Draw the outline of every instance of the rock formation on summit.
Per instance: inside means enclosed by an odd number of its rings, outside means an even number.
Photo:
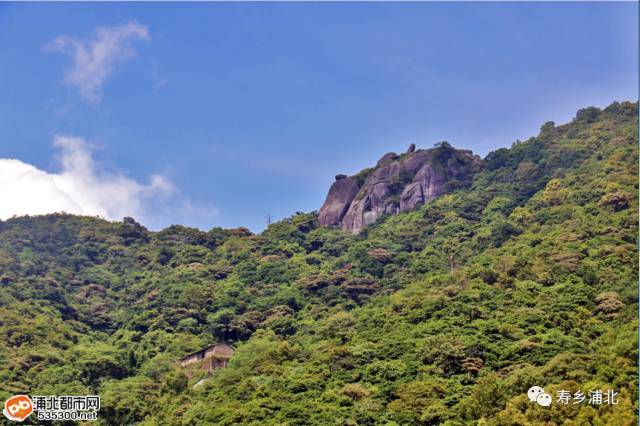
[[[431,149],[416,150],[413,143],[406,153],[399,155],[392,152],[386,154],[379,160],[374,168],[364,170],[353,176],[337,175],[336,180],[332,185],[325,201],[319,212],[319,223],[323,226],[336,226],[356,234],[366,226],[373,223],[383,215],[395,214],[413,209],[438,196],[469,184],[473,176],[481,167],[482,160],[470,151],[455,149],[445,142],[441,142]]]

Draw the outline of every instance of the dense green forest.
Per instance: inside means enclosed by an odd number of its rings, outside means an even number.
[[[488,154],[471,185],[430,201],[417,210],[383,218],[357,235],[318,226],[316,213],[297,213],[256,235],[243,228],[200,230],[177,225],[152,233],[129,217],[118,223],[63,214],[14,218],[0,223],[0,400],[16,393],[47,395],[101,395],[100,424],[114,425],[438,425],[636,425],[638,406],[638,254],[638,150],[637,103],[623,102],[602,110],[592,107],[580,110],[574,120],[565,125],[543,124],[539,135]],[[179,357],[220,340],[231,342],[237,349],[228,369],[218,370],[201,386],[193,387],[205,374],[188,377],[175,363]],[[555,397],[556,390],[616,389],[619,405],[575,405],[542,407],[528,401],[526,391],[538,384]]]

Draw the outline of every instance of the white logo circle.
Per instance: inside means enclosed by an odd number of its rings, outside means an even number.
[[[550,395],[546,393],[543,392],[537,397],[536,402],[540,405],[544,407],[547,407],[551,405],[552,399]]]
[[[540,394],[544,393],[544,389],[538,386],[533,386],[528,390],[527,394],[530,401],[535,402]]]

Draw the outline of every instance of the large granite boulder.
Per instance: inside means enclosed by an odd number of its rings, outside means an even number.
[[[432,149],[416,150],[413,143],[405,154],[386,153],[377,163],[376,167],[366,170],[355,176],[338,175],[327,196],[326,200],[319,213],[319,221],[322,226],[334,226],[356,233],[385,215],[395,214],[414,209],[436,197],[469,184],[473,176],[481,167],[482,160],[470,151],[464,150],[456,150],[444,141]]]
[[[330,189],[325,202],[320,210],[319,219],[320,226],[335,226],[341,224],[341,221],[359,189],[359,187],[356,180],[345,175],[337,175],[336,180],[332,185]]]

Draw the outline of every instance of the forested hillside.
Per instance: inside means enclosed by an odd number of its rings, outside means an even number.
[[[190,425],[204,424],[303,425],[637,425],[638,199],[638,153],[637,102],[580,110],[574,120],[566,125],[544,124],[539,135],[488,155],[470,185],[429,201],[417,210],[383,217],[357,235],[318,225],[317,213],[298,213],[255,236],[244,228],[201,230],[176,226],[152,233],[129,217],[120,223],[60,214],[0,221],[0,400],[16,393],[55,395],[99,394],[102,398],[99,424]],[[233,343],[237,351],[228,369],[216,371],[203,385],[192,388],[203,376],[187,377],[174,361],[219,339]],[[619,405],[575,405],[542,407],[528,401],[526,390],[536,384],[555,396],[557,390],[616,389]]]

